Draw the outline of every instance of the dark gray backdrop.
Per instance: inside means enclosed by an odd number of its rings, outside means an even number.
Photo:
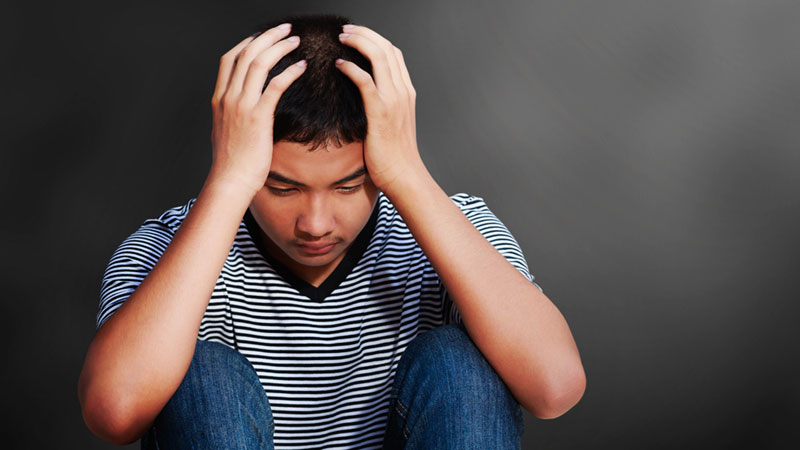
[[[800,209],[800,3],[761,1],[578,1],[474,3],[456,1],[384,3],[372,1],[306,2],[201,2],[113,5],[97,1],[8,7],[2,19],[3,79],[2,224],[3,274],[4,396],[3,447],[8,448],[112,448],[84,428],[76,393],[77,378],[94,328],[101,274],[112,251],[145,220],[198,194],[210,164],[210,102],[220,56],[264,19],[297,12],[335,12],[377,30],[402,49],[418,95],[418,142],[428,167],[447,193],[466,192],[482,196],[520,241],[533,274],[570,323],[589,378],[585,396],[575,408],[556,420],[542,421],[526,413],[525,449],[618,448],[789,448],[796,441],[800,404],[796,375],[798,351],[796,274]]]

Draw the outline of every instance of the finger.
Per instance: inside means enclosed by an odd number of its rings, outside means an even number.
[[[415,118],[415,106],[416,92],[411,82],[410,77],[402,53],[400,49],[395,47],[394,49],[401,67],[401,77],[408,93],[409,93],[410,103],[410,111],[412,119],[412,125],[415,133],[416,133]]]
[[[400,78],[401,78],[405,87],[411,95],[415,98],[416,96],[416,92],[412,84],[410,77],[402,52],[398,47],[394,47],[394,51],[399,65]]]
[[[362,69],[356,64],[350,61],[344,60],[337,60],[336,67],[352,80],[354,84],[358,87],[364,101],[365,109],[366,113],[370,111],[370,105],[372,105],[378,95],[378,91],[371,75]]]
[[[339,37],[342,43],[353,47],[366,57],[371,62],[375,85],[380,92],[396,92],[396,83],[392,75],[388,59],[386,52],[370,39],[364,36],[357,34],[346,34]]]
[[[235,95],[239,95],[242,90],[245,77],[249,69],[250,64],[263,50],[272,46],[280,40],[287,36],[290,31],[290,27],[282,28],[285,24],[269,29],[257,37],[240,52],[233,73],[228,90]]]
[[[220,63],[218,75],[214,92],[212,96],[212,104],[217,104],[224,94],[227,89],[229,81],[235,62],[236,58],[244,47],[245,47],[256,37],[252,36],[249,36],[223,55],[220,60]]]
[[[306,68],[306,60],[301,60],[285,69],[278,75],[272,78],[260,98],[254,109],[254,113],[263,117],[274,117],[274,113],[278,102],[280,98],[285,91],[297,78],[303,74]]]
[[[400,67],[394,51],[395,46],[387,39],[375,31],[365,26],[348,24],[343,27],[347,33],[362,35],[378,45],[379,48],[383,50],[396,88],[399,89],[403,87]]]
[[[294,36],[285,39],[270,47],[262,51],[250,64],[244,83],[241,96],[252,104],[258,102],[270,70],[274,67],[277,62],[287,54],[296,49],[299,44],[299,37]]]

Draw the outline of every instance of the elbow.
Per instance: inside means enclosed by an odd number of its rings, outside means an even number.
[[[104,416],[89,408],[82,408],[82,417],[88,429],[96,436],[103,440],[116,445],[124,445],[133,443],[139,438],[128,433],[124,420],[112,414]]]
[[[550,383],[550,387],[543,389],[536,399],[527,402],[527,405],[523,405],[531,414],[540,419],[554,419],[560,417],[575,406],[582,399],[586,386],[586,377],[582,365],[578,364],[578,366],[572,369],[565,375],[559,376],[557,382]]]
[[[126,413],[126,408],[120,405],[113,395],[106,393],[102,393],[97,389],[92,387],[90,383],[86,381],[82,375],[78,385],[78,395],[81,408],[81,414],[87,428],[96,436],[110,443],[118,445],[124,445],[136,442],[141,437],[132,431],[130,414]]]

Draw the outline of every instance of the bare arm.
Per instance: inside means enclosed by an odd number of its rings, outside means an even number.
[[[373,63],[373,76],[347,60],[337,66],[359,87],[364,100],[369,126],[364,152],[367,168],[374,183],[392,202],[441,279],[458,311],[471,338],[523,407],[538,418],[555,418],[565,413],[579,401],[585,390],[586,378],[578,350],[566,320],[554,304],[491,245],[437,184],[425,167],[417,149],[414,111],[416,95],[401,52],[387,40],[368,27],[344,26],[343,43],[353,46]]]
[[[134,441],[146,431],[168,400],[177,389],[191,362],[200,325],[215,284],[249,201],[246,192],[236,190],[233,185],[215,182],[210,176],[184,222],[154,268],[123,305],[101,326],[89,347],[79,381],[79,393],[85,422],[90,429],[101,438],[118,443]]]
[[[188,215],[155,266],[131,295],[100,328],[90,344],[78,384],[78,393],[84,420],[91,431],[103,439],[119,444],[133,442],[145,433],[183,380],[192,359],[200,325],[215,285],[244,214],[255,193],[264,186],[272,156],[272,117],[279,98],[288,86],[304,72],[304,65],[293,65],[271,80],[266,90],[262,91],[268,73],[278,60],[296,48],[298,42],[284,39],[290,30],[274,28],[256,38],[248,37],[221,58],[219,75],[212,102],[214,125],[212,132],[213,160],[209,175]]]
[[[534,416],[543,419],[558,418],[579,402],[585,390],[586,379],[578,350],[566,320],[554,304],[491,245],[444,192],[422,166],[417,173],[410,174],[386,193],[406,223],[440,277],[458,310],[469,335],[521,405]]]

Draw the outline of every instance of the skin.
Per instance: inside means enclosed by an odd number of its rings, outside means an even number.
[[[309,152],[303,144],[281,141],[274,145],[270,173],[264,187],[257,192],[250,205],[250,210],[260,227],[269,253],[300,277],[314,286],[319,286],[338,265],[368,220],[376,203],[378,191],[366,172],[363,157],[363,144],[359,142]],[[305,245],[319,246],[325,243],[333,243],[333,247],[323,254],[309,253]]]
[[[283,57],[296,48],[299,42],[287,39],[291,27],[275,27],[254,38],[246,38],[221,57],[216,85],[211,100],[213,123],[212,134],[212,166],[194,204],[157,263],[131,295],[98,330],[89,346],[78,382],[78,394],[82,416],[88,428],[100,438],[118,445],[133,443],[152,427],[154,420],[175,392],[186,374],[193,356],[200,326],[216,282],[246,211],[256,194],[265,184],[272,157],[272,119],[279,96],[306,70],[302,64],[292,65],[271,80],[261,93],[269,70]]]
[[[556,418],[576,404],[585,390],[585,377],[578,350],[564,318],[552,302],[490,245],[431,177],[420,158],[416,141],[415,94],[401,51],[377,33],[363,26],[345,25],[342,42],[355,48],[372,62],[374,78],[347,60],[336,66],[357,85],[363,98],[368,124],[366,141],[310,152],[294,143],[272,143],[273,115],[280,96],[304,71],[303,61],[287,68],[262,90],[270,69],[299,44],[289,39],[290,27],[270,29],[257,37],[247,37],[222,57],[212,101],[212,166],[193,207],[154,268],[132,294],[100,328],[91,343],[77,384],[83,419],[94,434],[117,445],[134,442],[146,432],[180,384],[190,365],[199,329],[211,295],[245,212],[249,208],[271,243],[270,252],[308,282],[316,286],[331,273],[366,222],[381,190],[393,203],[450,293],[474,342],[524,408],[539,418]],[[297,243],[337,242],[325,255],[305,255]],[[363,167],[368,175],[336,183]],[[275,189],[298,189],[279,197]],[[342,189],[360,184],[355,193]],[[288,178],[305,186],[285,184]]]
[[[351,62],[345,61],[338,66],[358,87],[364,99],[369,127],[363,156],[375,184],[393,203],[441,279],[459,310],[467,332],[522,406],[538,418],[553,418],[562,415],[579,401],[585,390],[585,374],[575,342],[564,318],[552,302],[509,263],[477,230],[434,180],[420,158],[416,142],[415,117],[415,93],[401,51],[377,33],[364,26],[346,25],[340,39],[346,45],[352,46],[369,59],[373,66],[374,78]]]

